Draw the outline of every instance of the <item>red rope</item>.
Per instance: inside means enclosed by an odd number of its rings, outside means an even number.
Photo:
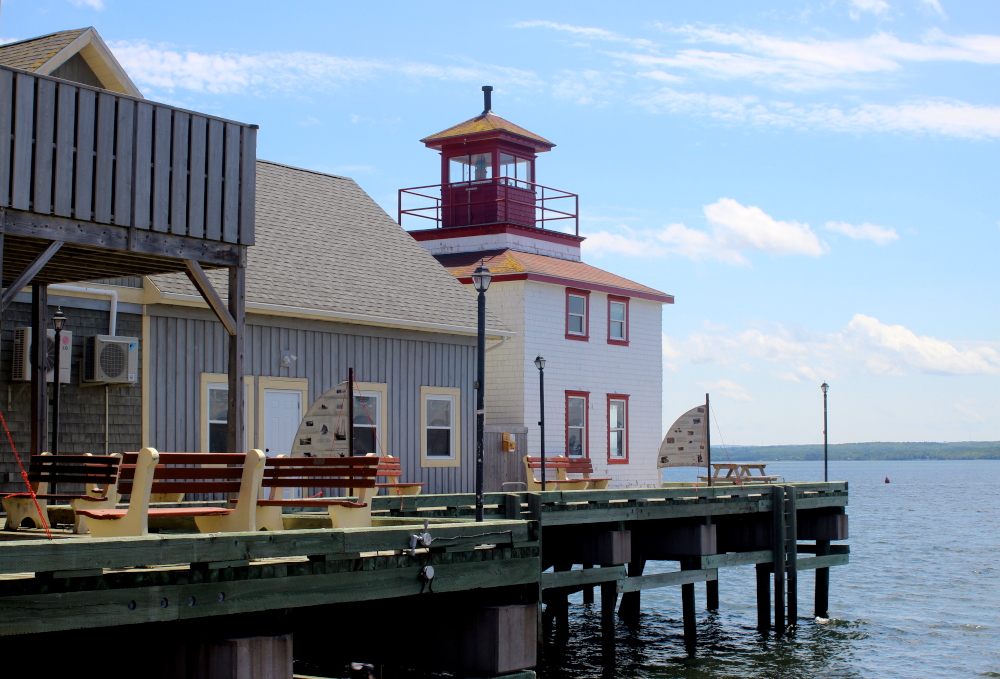
[[[28,489],[28,493],[31,497],[36,510],[41,521],[47,537],[51,540],[52,536],[50,532],[46,516],[42,513],[36,497],[36,494],[30,483],[27,472],[24,468],[2,412],[0,410],[0,421],[1,422],[11,447],[20,470],[21,475]]]

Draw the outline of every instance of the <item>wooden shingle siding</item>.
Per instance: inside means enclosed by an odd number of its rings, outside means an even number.
[[[388,384],[387,420],[383,444],[387,453],[403,458],[403,480],[426,483],[425,492],[470,492],[473,488],[475,427],[473,382],[475,369],[475,339],[373,327],[370,334],[358,334],[362,326],[289,319],[286,326],[269,325],[275,318],[249,316],[247,328],[247,375],[304,378],[309,380],[308,403],[347,378],[348,368],[353,367],[359,381]],[[200,373],[226,373],[228,357],[228,336],[221,324],[210,319],[207,311],[162,307],[153,310],[150,326],[150,436],[150,445],[160,450],[201,450],[200,413],[201,404]],[[463,393],[459,410],[462,463],[460,467],[424,468],[420,466],[421,413],[420,386],[457,387]],[[248,440],[253,446],[263,407],[254,392],[254,421],[249,423]],[[281,366],[281,355],[286,349],[299,358],[288,368]]]
[[[245,245],[254,243],[256,128],[65,81],[0,66],[0,206],[87,221]]]

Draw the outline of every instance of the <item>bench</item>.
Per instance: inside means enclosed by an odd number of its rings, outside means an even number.
[[[233,453],[161,453],[151,448],[144,448],[137,453],[125,453],[119,469],[118,493],[130,496],[128,509],[77,509],[76,514],[89,518],[90,533],[97,537],[137,536],[148,535],[148,518],[174,518],[193,517],[201,533],[256,531],[256,502],[264,468],[264,452],[254,449],[245,454]],[[239,493],[235,508],[215,507],[150,507],[151,493]]]
[[[28,493],[4,497],[1,502],[7,514],[5,530],[15,531],[27,520],[31,521],[35,528],[42,528],[42,517],[39,513],[47,514],[47,501],[52,500],[68,503],[74,509],[110,509],[115,507],[119,499],[117,488],[119,465],[123,456],[116,454],[106,456],[80,455],[53,455],[49,453],[30,456],[28,478],[38,504],[38,509]],[[48,493],[49,488],[56,484],[84,484],[84,494]],[[74,533],[87,533],[85,517],[74,514]]]
[[[394,480],[382,483],[376,483],[376,488],[384,488],[394,490],[397,495],[418,495],[425,483],[401,482],[397,481],[402,475],[401,464],[400,457],[381,456],[379,460],[377,476]]]
[[[588,481],[588,489],[606,489],[609,483],[612,479],[609,477],[592,477],[593,469],[593,464],[591,459],[586,457],[567,457],[569,464],[559,470],[560,478],[568,478],[567,474],[579,474],[581,478]]]
[[[582,466],[574,460],[564,456],[556,456],[554,457],[546,457],[545,461],[547,489],[570,490],[582,490],[595,487],[591,485],[592,481],[603,481],[606,487],[608,479],[568,478],[567,471],[572,468],[578,468]],[[528,492],[541,490],[541,481],[535,477],[534,470],[541,469],[541,457],[524,456],[527,490]],[[555,470],[556,478],[548,478],[550,470]]]
[[[378,473],[379,458],[372,456],[340,457],[291,457],[280,456],[266,459],[262,485],[268,495],[257,500],[256,505],[257,526],[261,530],[284,530],[281,512],[282,507],[324,508],[328,511],[333,528],[371,527],[371,499],[375,492],[375,478]],[[329,497],[305,498],[284,497],[285,489],[358,489],[358,500],[354,501],[346,498],[333,498]]]

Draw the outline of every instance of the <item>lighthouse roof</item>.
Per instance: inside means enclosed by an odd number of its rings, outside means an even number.
[[[420,140],[427,145],[436,148],[441,146],[448,140],[458,137],[491,137],[499,133],[507,133],[528,140],[531,145],[536,147],[536,151],[546,151],[555,146],[554,143],[511,122],[489,111]]]

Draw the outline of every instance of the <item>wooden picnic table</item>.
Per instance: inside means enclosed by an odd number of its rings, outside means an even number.
[[[765,474],[766,463],[712,463],[713,471],[712,481],[729,481],[738,483],[753,482],[770,483],[782,477]],[[708,481],[708,477],[699,477],[703,480]]]

